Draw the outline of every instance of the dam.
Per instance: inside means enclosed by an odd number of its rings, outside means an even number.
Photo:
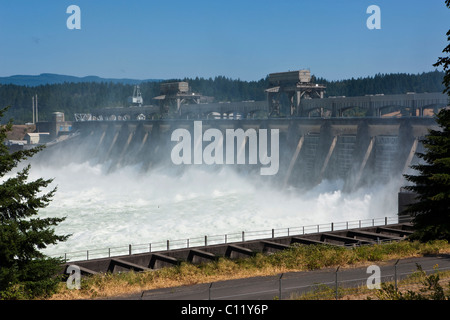
[[[424,150],[420,140],[427,135],[429,129],[439,129],[431,113],[448,106],[448,97],[438,93],[427,93],[354,97],[322,97],[322,87],[300,81],[295,87],[275,81],[267,93],[268,100],[221,103],[204,101],[199,94],[190,94],[186,85],[171,86],[157,99],[160,105],[144,105],[142,99],[135,99],[138,103],[129,107],[94,110],[89,114],[75,114],[75,122],[68,123],[58,120],[48,125],[60,139],[35,156],[37,176],[55,177],[58,190],[54,200],[44,214],[69,217],[61,227],[62,233],[73,233],[75,237],[51,250],[53,254],[142,242],[156,242],[162,239],[186,238],[201,234],[226,233],[238,230],[277,228],[281,227],[396,215],[406,203],[397,198],[401,187],[405,183],[402,174],[410,172],[410,165],[419,162],[416,153]],[[348,116],[352,107],[365,112],[364,116]],[[287,95],[288,104],[280,107],[281,95]],[[271,165],[274,170],[268,175],[260,174]],[[387,117],[386,112],[398,111],[396,116]]]
[[[245,133],[249,130],[258,133],[263,129],[276,130],[279,134],[279,169],[275,175],[261,178],[284,187],[290,186],[308,188],[318,184],[324,180],[345,180],[345,190],[351,191],[362,185],[388,180],[393,177],[405,174],[412,162],[417,160],[415,154],[421,147],[420,139],[428,133],[428,129],[438,129],[433,117],[363,118],[296,118],[228,120],[220,119],[207,119],[201,121],[203,133],[210,128],[218,130],[225,136],[227,130],[242,129]],[[54,161],[65,161],[64,157],[54,156],[54,152],[61,154],[63,150],[70,150],[71,161],[92,161],[107,165],[109,172],[124,166],[139,164],[144,172],[154,168],[163,167],[180,172],[192,165],[176,165],[171,160],[171,153],[177,142],[172,141],[171,136],[175,130],[182,128],[194,136],[194,121],[189,119],[160,119],[162,120],[94,121],[74,122],[73,127],[78,134],[71,138],[48,148],[42,156],[51,156]],[[248,136],[238,145],[234,145],[236,157],[243,152],[246,160],[240,164],[236,160],[230,164],[201,164],[205,170],[214,170],[223,165],[229,166],[246,175],[259,172],[261,164],[249,165],[250,150]]]
[[[386,181],[393,177],[401,177],[416,159],[414,154],[421,149],[420,140],[432,129],[437,128],[432,114],[449,105],[447,96],[441,93],[409,93],[392,95],[377,94],[358,97],[324,97],[326,87],[313,82],[309,69],[268,74],[267,101],[250,101],[219,103],[192,91],[188,82],[161,83],[159,96],[152,98],[156,105],[145,105],[137,85],[129,107],[93,110],[91,114],[76,114],[72,129],[80,135],[55,148],[71,145],[70,150],[77,150],[75,157],[80,161],[89,160],[107,164],[110,172],[123,166],[140,164],[144,172],[156,167],[166,167],[178,173],[193,165],[201,165],[208,170],[215,170],[224,165],[234,168],[246,176],[265,169],[271,174],[262,179],[283,187],[310,188],[326,180],[344,180],[344,190],[351,191],[362,185]],[[172,135],[183,131],[184,139],[214,133],[189,145],[178,136],[178,143],[187,145],[180,148]],[[276,168],[269,170],[255,160],[258,153],[267,161],[276,160]],[[209,164],[203,164],[201,152],[205,146],[211,152],[207,156]],[[356,117],[344,116],[350,109],[356,109],[364,116]],[[223,139],[231,133],[242,133],[245,137]],[[268,143],[266,134],[277,134],[277,139]],[[385,117],[386,112],[398,111],[396,116]],[[174,164],[174,148],[181,152]]]

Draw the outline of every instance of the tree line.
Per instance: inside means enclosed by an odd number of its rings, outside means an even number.
[[[127,98],[133,94],[134,85],[112,82],[91,82],[71,83],[67,82],[62,84],[51,84],[36,86],[21,86],[9,84],[0,86],[0,106],[11,106],[4,119],[14,119],[15,124],[22,124],[32,121],[32,97],[38,95],[39,121],[49,121],[53,112],[64,112],[67,120],[73,120],[73,113],[88,113],[95,109],[110,107],[128,107]],[[436,70],[419,74],[408,74],[404,73],[392,74],[379,74],[372,76],[335,81],[329,81],[323,78],[313,76],[312,82],[326,85],[326,96],[362,96],[368,94],[400,94],[408,92],[441,92],[445,89],[442,83],[445,73],[440,71]],[[173,79],[164,82],[179,81],[188,81],[192,91],[207,96],[214,97],[216,102],[237,101],[246,101],[250,100],[261,101],[266,99],[265,89],[269,88],[268,77],[255,81],[245,81],[238,79],[233,79],[222,76],[211,78],[195,78]],[[160,82],[152,81],[139,84],[145,105],[156,104],[153,98],[160,94]]]

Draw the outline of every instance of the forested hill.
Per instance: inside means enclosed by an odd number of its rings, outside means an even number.
[[[34,86],[21,86],[9,84],[0,85],[0,107],[11,106],[7,114],[2,120],[13,118],[16,125],[32,121],[32,97],[38,94],[39,120],[43,121],[50,120],[52,113],[58,111],[64,112],[67,120],[73,120],[73,113],[86,113],[98,108],[113,107],[127,107],[127,97],[132,95],[134,87],[132,83],[108,82],[65,82],[65,83]],[[337,81],[329,81],[319,77],[315,78],[316,83],[327,85],[326,96],[359,96],[369,94],[400,94],[408,92],[442,92],[444,88],[442,81],[445,73],[438,71],[419,74],[380,74],[370,77]],[[192,91],[200,93],[205,96],[212,96],[217,101],[227,101],[266,100],[265,90],[269,87],[267,78],[256,81],[242,81],[219,76],[214,78],[192,78],[178,79],[169,81],[188,81]],[[144,104],[154,104],[152,98],[159,95],[159,82],[149,81],[140,83]]]
[[[11,84],[27,86],[36,86],[50,84],[74,83],[87,82],[108,82],[128,84],[138,84],[142,82],[146,82],[161,81],[157,79],[140,80],[134,79],[119,78],[121,79],[109,78],[103,78],[96,76],[92,76],[80,77],[47,73],[37,75],[17,75],[6,77],[0,77],[0,84]]]
[[[429,92],[441,92],[445,89],[442,83],[445,72],[434,71],[420,74],[378,74],[373,77],[370,77],[337,81],[330,82],[321,78],[316,79],[317,83],[325,84],[327,86],[326,95],[329,96],[363,96],[367,94],[403,94],[407,92],[414,92],[418,93]]]

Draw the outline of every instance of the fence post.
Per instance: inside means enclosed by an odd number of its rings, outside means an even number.
[[[132,253],[132,246],[133,245],[129,244],[129,255],[133,254]]]
[[[334,224],[332,221],[331,226],[331,231],[334,231]]]
[[[395,262],[394,267],[394,277],[395,289],[397,292],[397,263],[398,263],[400,259],[399,259]]]
[[[207,238],[206,234],[204,238],[205,244],[206,247],[207,245]]]
[[[189,239],[187,239],[187,248],[189,248]]]
[[[169,240],[167,240],[167,250],[169,250]]]
[[[243,230],[242,232],[242,241],[244,242],[245,241],[244,232]]]
[[[337,270],[336,268],[335,277],[335,299],[338,300],[338,273],[340,266],[338,266]]]
[[[386,216],[385,218],[385,225],[387,225],[387,220],[388,220]]]
[[[208,290],[208,300],[211,300],[211,288],[213,284],[214,283],[210,283]]]
[[[272,240],[274,237],[274,229],[272,229]]]
[[[87,250],[87,256],[86,260],[89,260],[89,250]]]
[[[283,272],[280,276],[279,281],[279,300],[283,299],[282,298],[282,282]]]

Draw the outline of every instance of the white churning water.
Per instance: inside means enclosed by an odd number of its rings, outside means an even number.
[[[73,234],[67,241],[46,249],[45,253],[53,255],[82,250],[113,247],[190,238],[239,232],[305,226],[325,223],[378,218],[395,215],[397,210],[397,194],[401,181],[360,190],[349,194],[341,192],[339,183],[324,182],[306,193],[291,189],[285,190],[272,188],[240,175],[236,172],[225,167],[222,171],[213,173],[194,168],[185,172],[181,177],[154,170],[144,174],[136,167],[126,167],[111,173],[105,173],[102,165],[93,165],[87,163],[57,167],[44,166],[33,164],[29,179],[54,178],[53,186],[59,187],[49,207],[40,210],[40,216],[67,217],[65,221],[56,227],[56,234]]]

